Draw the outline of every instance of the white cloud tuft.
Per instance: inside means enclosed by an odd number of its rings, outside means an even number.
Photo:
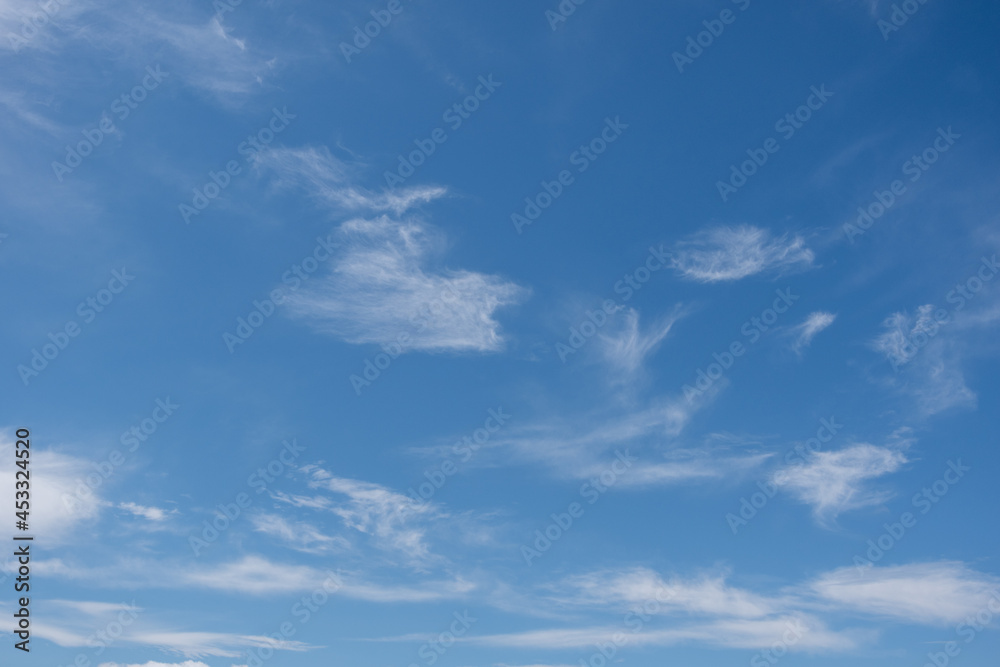
[[[805,321],[791,329],[791,333],[794,338],[791,345],[792,349],[797,353],[801,353],[803,349],[809,346],[813,338],[819,333],[831,325],[836,319],[836,314],[821,311],[817,311],[810,314]]]
[[[857,444],[839,451],[827,452],[814,452],[806,462],[781,469],[774,476],[775,483],[786,488],[801,501],[813,506],[816,515],[824,524],[846,511],[880,503],[887,499],[888,494],[869,491],[864,488],[864,482],[898,470],[908,459],[900,452],[892,449],[865,444]]]
[[[684,277],[690,280],[707,283],[738,280],[767,271],[786,270],[811,266],[815,254],[806,247],[803,239],[799,236],[790,237],[786,235],[776,238],[766,229],[744,225],[733,227],[719,227],[701,232],[678,244],[672,254],[672,265]]]
[[[429,267],[430,256],[441,243],[440,237],[431,229],[416,222],[399,222],[383,217],[376,220],[354,220],[343,224],[340,229],[342,252],[333,261],[332,271],[325,278],[318,278],[290,298],[289,307],[294,315],[311,321],[319,330],[354,344],[374,343],[391,344],[406,336],[402,351],[453,351],[494,352],[504,348],[505,340],[493,315],[497,309],[521,302],[529,294],[526,289],[495,276],[462,270],[435,270]]]

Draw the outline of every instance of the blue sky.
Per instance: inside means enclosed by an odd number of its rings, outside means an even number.
[[[4,274],[0,490],[12,507],[16,429],[32,431],[32,655],[1,648],[27,664],[117,667],[368,666],[770,665],[991,666],[1000,648],[996,448],[1000,318],[997,4],[834,0],[777,6],[750,0],[647,2],[208,1],[165,6],[119,2],[0,0],[0,270]],[[15,564],[2,560],[2,614],[11,621]]]

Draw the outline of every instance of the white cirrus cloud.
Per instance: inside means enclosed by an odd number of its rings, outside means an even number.
[[[599,336],[602,346],[602,352],[605,363],[610,366],[615,376],[613,380],[620,382],[629,382],[641,369],[646,359],[655,352],[668,335],[673,327],[684,315],[682,308],[678,305],[670,314],[653,323],[644,330],[640,325],[639,312],[631,307],[608,317],[612,320],[606,331],[602,331]]]
[[[795,326],[790,329],[790,334],[793,338],[791,345],[792,349],[799,355],[804,348],[808,347],[815,336],[833,324],[836,319],[837,315],[832,313],[821,311],[811,313],[802,323]]]
[[[161,522],[167,519],[170,514],[176,514],[178,510],[165,510],[157,507],[143,506],[133,502],[122,502],[117,505],[118,508],[125,511],[153,522]]]
[[[882,616],[929,625],[946,626],[959,623],[967,617],[978,613],[991,604],[996,608],[1000,602],[1000,579],[972,570],[962,563],[945,561],[884,567],[846,567],[824,574],[810,584],[811,591],[824,600],[864,614]]]
[[[375,220],[352,220],[340,226],[341,252],[331,260],[332,269],[327,276],[316,278],[289,299],[289,309],[294,316],[308,321],[319,331],[353,344],[392,344],[407,336],[402,351],[451,352],[497,352],[505,346],[505,339],[495,315],[498,309],[518,304],[526,298],[528,290],[497,276],[465,270],[437,269],[431,265],[432,256],[444,245],[440,233],[418,222],[401,222],[382,217]]]
[[[99,667],[210,667],[204,662],[187,660],[181,663],[166,663],[153,661],[144,663],[133,663],[129,664],[119,663],[112,663],[108,662],[99,664]],[[239,667],[234,665],[233,667]]]
[[[272,175],[274,187],[280,190],[296,189],[304,191],[323,205],[337,210],[382,212],[389,211],[398,216],[419,204],[427,203],[447,195],[447,189],[440,186],[421,186],[378,192],[371,191],[356,184],[361,177],[360,164],[345,162],[332,155],[327,147],[304,146],[300,147],[274,147],[257,154],[255,158],[255,168]]]
[[[915,342],[927,341],[936,334],[939,327],[934,321],[932,315],[935,306],[928,304],[919,306],[915,315],[904,312],[896,312],[886,318],[882,324],[884,331],[873,342],[874,349],[884,355],[895,370],[899,368],[910,361],[919,350]]]
[[[889,361],[895,374],[884,380],[888,385],[913,398],[921,414],[932,415],[953,408],[976,408],[978,395],[967,386],[962,367],[968,351],[966,341],[975,333],[993,325],[997,318],[991,311],[991,304],[972,312],[950,313],[947,318],[939,320],[934,305],[926,304],[917,308],[914,314],[904,311],[896,312],[887,317],[882,324],[883,331],[872,343],[872,347]]]
[[[321,532],[319,528],[304,522],[291,521],[277,514],[262,513],[250,517],[256,531],[269,536],[278,540],[290,548],[305,553],[333,553],[342,552],[350,548],[350,543],[341,536],[330,536]]]
[[[749,225],[717,227],[700,232],[676,244],[671,256],[672,266],[685,278],[694,281],[708,283],[738,280],[764,272],[779,272],[810,267],[815,259],[814,253],[807,247],[802,237],[786,235],[775,237],[767,230]]]
[[[867,489],[865,483],[870,480],[897,471],[907,460],[903,453],[895,449],[862,443],[836,451],[822,451],[811,453],[805,461],[780,469],[774,476],[774,482],[788,491],[802,502],[812,505],[816,516],[822,523],[830,522],[843,512],[884,502],[891,494]]]

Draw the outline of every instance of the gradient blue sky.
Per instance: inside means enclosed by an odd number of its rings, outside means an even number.
[[[1000,591],[996,423],[999,313],[998,4],[868,0],[770,4],[749,0],[634,2],[550,2],[290,1],[146,3],[0,0],[0,268],[2,272],[0,490],[11,507],[15,429],[32,429],[34,551],[31,656],[3,645],[4,663],[117,667],[354,666],[784,665],[919,667],[932,660],[970,667],[995,665]],[[3,558],[0,611],[11,623],[14,564]]]

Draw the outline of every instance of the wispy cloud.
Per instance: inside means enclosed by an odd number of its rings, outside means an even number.
[[[805,321],[795,326],[790,329],[790,334],[793,338],[791,345],[792,349],[798,354],[801,354],[802,350],[810,345],[813,338],[819,333],[831,325],[836,319],[836,314],[821,311],[817,311],[810,314]]]
[[[618,625],[599,624],[470,637],[462,640],[482,645],[543,649],[582,649],[618,636],[631,646],[670,646],[683,643],[751,649],[767,648],[786,637],[785,649],[842,653],[875,640],[878,632],[857,628],[831,629],[820,614],[848,615],[863,619],[879,615],[917,626],[949,626],[984,608],[991,598],[1000,599],[1000,579],[974,570],[959,562],[936,562],[859,570],[852,567],[830,571],[800,585],[781,588],[778,595],[768,596],[728,584],[725,574],[709,574],[693,577],[665,577],[647,568],[598,571],[567,578],[549,587],[558,593],[548,600],[577,616],[587,612],[618,615]],[[789,628],[794,630],[793,641],[787,641]]]
[[[259,555],[247,555],[239,559],[215,564],[199,564],[193,568],[189,562],[161,561],[133,558],[118,561],[106,566],[88,567],[58,559],[36,561],[38,572],[52,578],[68,579],[106,588],[136,588],[205,589],[233,595],[261,597],[284,597],[317,590],[327,582],[336,582],[336,595],[353,599],[384,603],[400,602],[411,603],[464,598],[477,588],[478,584],[462,576],[438,577],[413,585],[371,580],[362,574],[340,571],[336,574],[307,565],[274,561]]]
[[[655,322],[645,330],[641,330],[639,312],[631,307],[611,316],[612,321],[621,327],[616,331],[603,331],[599,334],[604,360],[612,370],[616,382],[629,382],[640,371],[647,357],[654,352],[666,338],[676,322],[682,318],[684,314],[680,306],[676,306],[672,313]]]
[[[781,610],[781,604],[748,591],[735,588],[727,584],[725,576],[720,574],[706,575],[692,579],[672,578],[666,581],[656,572],[647,568],[636,568],[624,571],[606,570],[568,578],[560,583],[559,590],[569,593],[569,597],[559,597],[563,601],[579,605],[600,606],[616,605],[626,609],[653,600],[657,601],[657,614],[691,614],[756,618],[767,616]]]
[[[730,619],[697,623],[686,623],[679,627],[667,629],[647,629],[633,635],[625,635],[621,626],[594,626],[531,631],[497,635],[483,635],[470,638],[469,642],[482,645],[557,650],[582,649],[593,648],[595,644],[614,642],[614,638],[626,636],[628,645],[635,647],[645,646],[660,647],[694,643],[702,645],[744,649],[764,649],[772,646],[788,634],[790,627],[799,633],[798,641],[787,646],[789,651],[806,650],[846,651],[858,646],[857,637],[864,633],[832,631],[816,618],[803,614],[791,614],[779,617],[760,619]]]
[[[153,662],[125,664],[121,663],[112,663],[108,662],[99,664],[99,667],[210,667],[206,664],[199,661],[185,661],[181,663],[173,663]]]
[[[289,520],[277,514],[263,513],[251,516],[252,522],[256,531],[277,539],[283,544],[294,550],[313,554],[342,552],[350,548],[350,542],[341,536],[331,536],[323,534],[318,528],[308,523]]]
[[[50,3],[51,15],[42,29],[32,30],[30,39],[9,39],[9,33],[21,35],[22,19],[41,14],[38,3],[26,2],[9,5],[9,0],[0,10],[0,25],[8,28],[0,45],[0,53],[6,50],[43,52],[65,57],[71,54],[77,57],[83,52],[110,49],[143,66],[158,63],[180,83],[209,94],[217,102],[229,107],[263,88],[264,78],[276,67],[277,57],[256,49],[247,37],[239,37],[217,16],[208,11],[195,11],[193,16],[182,7],[139,8],[126,2],[96,2],[92,0],[77,0],[67,3]],[[28,70],[36,73],[47,86],[57,85],[56,71],[41,63],[28,62]]]
[[[918,307],[914,315],[904,311],[894,313],[885,319],[882,325],[883,331],[872,343],[873,348],[887,359],[896,374],[884,380],[890,385],[916,400],[920,413],[931,415],[953,408],[975,408],[978,396],[967,386],[962,368],[963,355],[963,337],[973,330],[992,323],[988,309],[949,315],[955,319],[943,324],[934,319],[935,306],[928,304]]]
[[[859,569],[855,567],[842,568],[823,575],[810,584],[811,590],[822,599],[863,614],[881,616],[928,625],[945,626],[957,623],[983,609],[991,597],[1000,598],[1000,579],[973,570],[959,562],[934,562],[875,568]]]
[[[170,511],[159,508],[143,506],[132,502],[119,503],[117,507],[134,515],[139,516],[153,522],[161,522],[167,519],[170,514],[178,513],[176,510]]]
[[[775,237],[766,229],[744,225],[732,227],[718,227],[701,232],[677,244],[672,254],[672,266],[686,279],[706,283],[738,280],[764,272],[778,272],[810,267],[814,260],[814,253],[807,247],[802,237],[786,235]]]
[[[361,164],[349,163],[334,157],[326,147],[307,146],[295,148],[273,148],[258,154],[255,163],[258,169],[273,176],[273,185],[278,189],[299,189],[309,194],[324,205],[338,210],[379,212],[390,211],[398,216],[417,205],[430,202],[447,195],[447,189],[440,186],[422,186],[382,192],[371,191],[358,185],[361,175]]]
[[[885,319],[882,325],[885,331],[877,337],[873,344],[875,350],[883,354],[895,369],[909,362],[919,350],[913,343],[914,337],[921,337],[926,341],[939,327],[934,321],[932,315],[934,309],[933,305],[928,304],[918,307],[915,317],[905,312],[896,312]]]
[[[897,471],[907,460],[903,453],[895,449],[867,444],[857,444],[841,450],[812,452],[805,462],[784,468],[774,474],[774,481],[788,490],[802,502],[812,505],[816,516],[823,523],[830,522],[843,512],[881,503],[890,497],[888,493],[868,490],[865,485],[867,481]]]
[[[330,575],[310,566],[274,562],[259,556],[248,556],[243,559],[186,573],[180,575],[180,584],[239,594],[262,595],[285,595],[316,590]],[[346,597],[376,602],[425,602],[462,597],[476,588],[475,584],[459,577],[449,579],[429,581],[422,585],[401,585],[374,583],[348,573],[341,575],[337,593]],[[281,569],[280,575],[275,575],[276,569]]]
[[[462,270],[437,269],[432,266],[431,257],[442,249],[443,239],[437,231],[417,221],[401,222],[383,217],[375,220],[354,220],[343,224],[340,229],[341,250],[327,276],[315,279],[291,298],[289,307],[293,315],[311,322],[318,330],[351,343],[396,343],[406,336],[402,351],[455,352],[497,352],[505,346],[505,340],[495,314],[498,309],[520,303],[527,297],[528,290],[497,276]]]
[[[263,636],[199,631],[195,632],[178,631],[161,626],[150,615],[152,611],[137,607],[133,604],[62,600],[42,601],[46,616],[32,627],[37,636],[64,647],[83,648],[96,648],[100,636],[95,631],[115,627],[128,629],[115,642],[126,646],[151,648],[193,659],[211,656],[237,658],[248,649],[266,647],[281,651],[304,651],[315,648],[303,642],[287,640],[279,641]],[[179,665],[201,665],[190,660]],[[165,663],[151,662],[151,666]],[[169,667],[180,667],[170,662]]]
[[[432,557],[426,538],[426,523],[444,516],[436,506],[430,503],[417,504],[413,499],[375,483],[336,477],[321,468],[309,467],[311,489],[333,492],[333,497],[327,496],[326,510],[339,517],[347,527],[372,537],[375,545],[380,548],[404,554],[410,559],[423,561]]]

